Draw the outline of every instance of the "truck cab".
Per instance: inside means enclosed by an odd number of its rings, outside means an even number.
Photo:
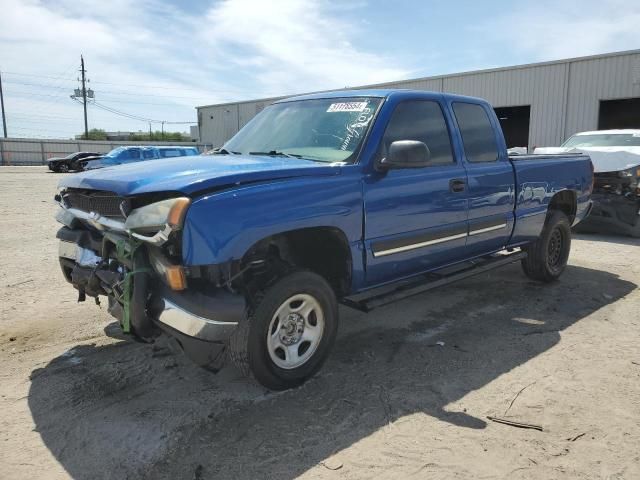
[[[150,342],[161,332],[176,338],[195,363],[219,368],[229,358],[244,372],[269,388],[282,389],[298,385],[318,371],[332,347],[338,327],[338,302],[363,311],[518,260],[527,276],[550,283],[561,276],[570,255],[571,228],[589,214],[593,177],[592,164],[586,155],[508,155],[500,126],[491,106],[482,99],[432,92],[397,90],[361,90],[331,92],[286,99],[267,107],[213,155],[156,161],[152,172],[139,163],[85,173],[62,181],[58,197],[62,272],[81,296],[107,296],[110,310],[125,331]]]

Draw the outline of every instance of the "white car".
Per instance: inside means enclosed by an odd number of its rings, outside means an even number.
[[[594,178],[595,182],[593,196],[594,206],[590,215],[576,230],[581,231],[610,231],[640,237],[640,129],[620,129],[583,132],[574,134],[559,147],[535,148],[534,154],[569,153],[587,153],[591,158],[595,173]]]
[[[589,154],[594,165],[595,172],[605,172],[620,171],[640,165],[640,129],[620,129],[618,130],[611,130],[591,131],[576,133],[568,139],[559,147],[539,147],[534,150],[534,154],[547,154],[573,152],[584,152]]]

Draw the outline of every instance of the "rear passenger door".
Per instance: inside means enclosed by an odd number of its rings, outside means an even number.
[[[450,262],[464,255],[467,227],[466,172],[461,162],[456,160],[450,137],[450,126],[440,103],[434,100],[408,100],[399,102],[393,111],[378,149],[376,161],[385,156],[391,143],[400,140],[416,140],[426,143],[431,153],[431,161],[428,167],[390,170],[383,172],[375,172],[365,177],[364,189],[365,215],[366,277],[368,285],[375,285],[430,269]]]
[[[468,184],[469,214],[469,236],[467,240],[467,256],[474,256],[495,251],[503,248],[509,240],[514,223],[513,212],[515,201],[515,181],[513,168],[507,157],[503,139],[499,134],[500,130],[495,116],[488,105],[454,101],[452,108],[459,130],[463,147]]]

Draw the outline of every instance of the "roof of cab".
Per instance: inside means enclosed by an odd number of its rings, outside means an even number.
[[[398,96],[408,98],[414,97],[417,98],[444,98],[454,100],[461,100],[472,101],[475,103],[486,103],[486,100],[480,98],[433,91],[404,89],[362,89],[358,90],[339,90],[315,93],[285,98],[274,102],[275,103],[282,103],[294,101],[320,99],[343,98],[373,97],[386,98]]]

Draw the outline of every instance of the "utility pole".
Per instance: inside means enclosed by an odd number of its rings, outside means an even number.
[[[83,56],[81,54],[81,64],[82,86],[82,93],[84,113],[85,140],[89,140],[88,133],[87,109],[87,95],[85,69]]]
[[[150,122],[149,124],[149,141],[153,140],[152,139],[152,126]]]
[[[95,99],[94,91],[87,88],[86,83],[89,81],[86,77],[86,71],[82,54],[81,57],[81,78],[77,78],[82,83],[81,88],[74,89],[74,93],[70,96],[73,100],[77,102],[82,103],[84,111],[84,139],[87,140],[88,138],[88,130],[87,109],[88,99]]]
[[[164,140],[164,125],[165,121],[162,121],[162,129],[161,138],[163,142]]]
[[[4,138],[8,137],[7,133],[6,118],[5,110],[4,106],[4,102],[2,86],[1,71],[0,74],[0,107],[2,116],[3,128]]]

